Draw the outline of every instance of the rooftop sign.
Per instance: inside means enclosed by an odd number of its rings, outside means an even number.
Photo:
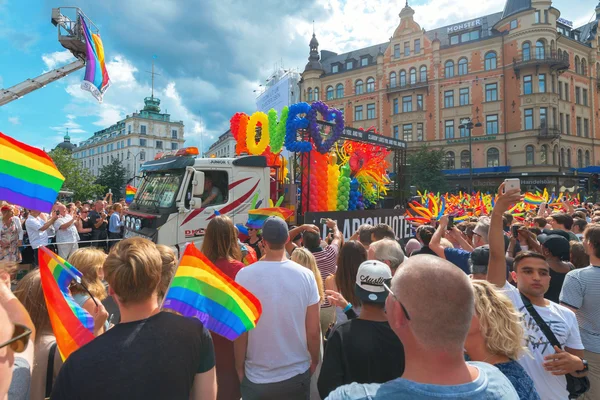
[[[562,18],[558,18],[557,21],[559,23],[567,26],[572,28],[573,26],[573,22]]]
[[[455,25],[448,27],[447,30],[448,33],[452,33],[472,28],[481,26],[481,19],[476,19],[474,20]]]

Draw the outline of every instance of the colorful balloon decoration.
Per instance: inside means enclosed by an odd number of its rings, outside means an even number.
[[[236,139],[236,154],[238,155],[248,152],[246,145],[246,130],[248,122],[249,117],[244,113],[238,112],[231,118],[230,123],[230,129],[234,138]],[[240,131],[242,133],[240,136]]]
[[[337,164],[337,156],[334,154],[329,154],[328,177],[328,182],[327,197],[327,210],[336,210],[338,201],[338,191],[340,172],[339,168]]]
[[[270,140],[269,131],[269,123],[267,115],[262,112],[255,112],[250,118],[247,125],[246,134],[246,144],[249,153],[253,155],[259,155],[263,154],[269,145]],[[261,130],[261,137],[258,143],[255,141],[256,133],[256,128],[260,122]]]
[[[309,207],[309,211],[313,211],[315,212],[328,210],[327,192],[328,188],[328,155],[322,154],[315,150],[310,152],[310,158],[311,168],[309,176],[310,182]]]
[[[344,211],[348,210],[348,205],[350,190],[350,168],[348,164],[343,164],[340,170],[340,175],[338,181],[338,192],[337,211]]]
[[[317,151],[323,154],[328,153],[332,147],[340,138],[344,130],[344,120],[342,112],[334,108],[329,108],[324,102],[318,101],[312,104],[310,109],[306,116],[309,122],[308,129]],[[332,122],[334,120],[335,124],[329,137],[324,142],[317,121],[318,113],[322,116],[324,121]]]
[[[297,103],[289,107],[289,111],[286,125],[285,146],[288,151],[303,153],[310,152],[313,146],[311,142],[299,142],[297,139],[297,131],[301,129],[305,129],[308,127],[309,121],[301,115],[306,115],[310,111],[311,107],[308,103],[301,102],[303,103]]]
[[[285,127],[287,119],[288,111],[288,107],[283,107],[281,114],[281,120],[277,120],[277,113],[275,109],[270,109],[268,115],[269,125],[270,145],[270,151],[276,154],[281,152],[285,138]]]

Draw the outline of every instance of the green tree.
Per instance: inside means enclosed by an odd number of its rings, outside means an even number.
[[[446,192],[448,188],[447,180],[442,172],[444,168],[444,161],[445,153],[442,149],[438,150],[431,149],[428,145],[423,145],[415,152],[409,154],[407,158],[409,177],[409,185],[416,186],[418,190],[422,191],[426,190],[432,192]]]
[[[120,198],[125,197],[123,190],[126,182],[126,170],[119,159],[113,158],[111,163],[102,167],[97,178],[96,183],[112,190],[113,196],[113,201],[118,201]]]
[[[95,183],[95,178],[89,170],[81,166],[79,162],[72,157],[72,153],[64,149],[53,149],[48,153],[61,173],[65,178],[62,188],[62,190],[68,190],[73,192],[73,199],[82,201],[93,200],[104,196],[106,188]]]

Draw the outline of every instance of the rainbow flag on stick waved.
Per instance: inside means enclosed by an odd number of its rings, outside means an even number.
[[[74,280],[80,283],[82,274],[69,263],[45,247],[39,247],[38,252],[40,273],[42,286],[50,320],[60,354],[64,361],[70,354],[89,342],[94,338],[93,330],[94,322],[90,314],[77,304],[70,294],[69,285]]]
[[[44,151],[13,139],[0,132],[0,199],[20,206],[25,208],[37,210],[44,212],[50,212],[65,179],[49,156]]]
[[[127,185],[126,188],[126,202],[127,204],[131,203],[134,199],[135,195],[137,192],[137,188],[134,187],[130,185]]]
[[[210,330],[232,341],[256,326],[262,312],[261,304],[255,296],[223,273],[206,258],[191,242],[186,248],[177,270],[165,298],[162,308],[177,312],[187,317],[197,318]]]
[[[86,68],[84,80],[81,85],[81,88],[88,91],[101,103],[103,95],[110,85],[110,81],[105,62],[104,48],[99,34],[92,33],[81,14],[79,19],[86,44]]]
[[[250,210],[248,212],[248,221],[246,224],[247,227],[255,229],[261,229],[263,226],[266,219],[272,216],[277,216],[285,220],[293,215],[293,211],[286,208],[280,207],[272,207],[268,208],[262,208]]]

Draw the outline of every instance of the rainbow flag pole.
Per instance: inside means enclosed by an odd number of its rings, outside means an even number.
[[[134,187],[130,185],[127,185],[126,188],[126,202],[127,204],[131,203],[134,199],[135,195],[137,192],[137,188]]]
[[[98,33],[92,33],[81,14],[79,19],[86,45],[86,68],[84,80],[81,85],[81,88],[88,91],[101,103],[104,94],[110,85],[110,79],[106,67],[103,43]]]

